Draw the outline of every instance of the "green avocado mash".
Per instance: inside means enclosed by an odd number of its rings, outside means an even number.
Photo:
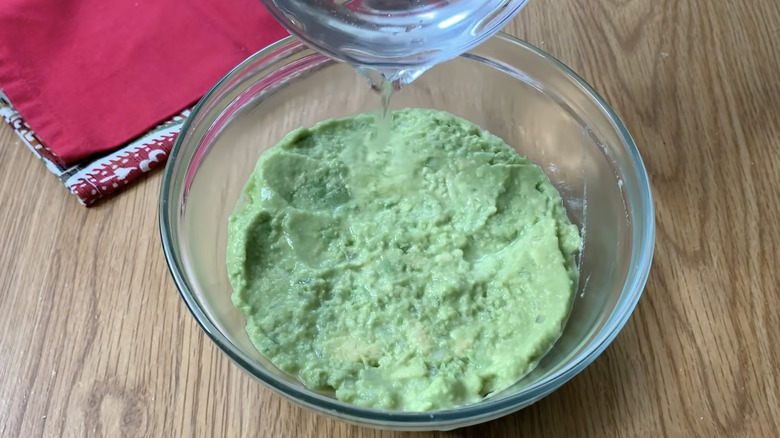
[[[519,155],[497,137],[464,120],[442,111],[408,109],[394,112],[390,134],[377,142],[374,116],[364,115],[322,122],[310,129],[298,128],[262,156],[245,188],[245,197],[229,220],[228,274],[234,290],[233,303],[246,317],[246,331],[257,349],[280,369],[296,376],[314,390],[333,391],[338,399],[358,405],[388,410],[429,411],[475,402],[512,384],[529,372],[559,337],[575,293],[578,273],[574,258],[582,242],[577,228],[569,222],[559,194],[539,167]]]

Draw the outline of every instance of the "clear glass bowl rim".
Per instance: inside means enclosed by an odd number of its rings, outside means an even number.
[[[639,152],[631,136],[619,117],[607,102],[582,78],[554,57],[526,42],[503,32],[499,32],[491,38],[514,44],[543,58],[575,82],[594,101],[598,104],[615,127],[628,153],[639,184],[639,199],[627,199],[630,210],[643,212],[632,221],[632,246],[630,268],[617,304],[600,333],[568,366],[525,388],[504,398],[442,411],[426,412],[402,412],[375,410],[348,404],[290,384],[265,371],[232,344],[205,315],[184,274],[183,263],[172,224],[181,207],[178,199],[170,199],[176,181],[184,176],[174,173],[177,158],[190,133],[192,122],[197,119],[204,106],[234,82],[236,77],[265,57],[265,64],[272,65],[280,60],[278,56],[268,56],[286,48],[291,49],[303,44],[292,36],[276,42],[255,53],[229,72],[207,92],[194,108],[184,124],[168,158],[161,186],[159,206],[159,223],[161,239],[166,262],[183,301],[206,334],[226,355],[243,369],[275,392],[315,411],[356,423],[370,426],[419,430],[433,427],[445,429],[482,422],[514,412],[539,400],[564,384],[593,362],[615,338],[630,317],[640,298],[648,278],[654,252],[655,238],[654,210],[649,180]]]

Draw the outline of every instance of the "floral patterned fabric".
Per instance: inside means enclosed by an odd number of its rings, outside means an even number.
[[[139,137],[107,155],[89,158],[71,166],[65,165],[35,134],[4,94],[0,90],[0,115],[11,127],[21,140],[78,199],[80,203],[88,207],[119,192],[151,171],[164,165],[177,135],[190,111],[185,110]]]

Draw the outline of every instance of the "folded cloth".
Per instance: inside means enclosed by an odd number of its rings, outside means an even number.
[[[174,139],[190,107],[230,69],[261,48],[286,36],[287,32],[275,21],[258,0],[190,0],[186,2],[170,0],[2,0],[0,8],[0,113],[22,139],[68,186],[84,204],[89,205],[119,190],[153,168],[164,163]]]

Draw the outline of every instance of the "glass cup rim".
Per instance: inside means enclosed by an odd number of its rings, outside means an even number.
[[[183,207],[178,199],[171,200],[173,187],[180,175],[175,172],[177,157],[188,142],[192,125],[206,105],[221,93],[235,77],[261,61],[260,68],[270,66],[305,46],[292,36],[280,40],[255,53],[235,67],[216,83],[195,106],[184,123],[171,151],[164,171],[158,207],[160,235],[167,266],[181,297],[197,322],[211,340],[233,361],[242,369],[282,396],[321,413],[363,425],[413,429],[417,427],[459,427],[460,423],[474,424],[513,412],[544,397],[571,379],[596,359],[616,337],[630,317],[640,298],[647,280],[654,252],[655,238],[654,208],[647,172],[635,143],[621,119],[606,101],[584,80],[567,66],[549,54],[526,42],[500,31],[491,38],[514,45],[541,57],[578,85],[601,109],[616,129],[623,146],[627,151],[638,182],[639,201],[630,199],[629,211],[641,211],[632,229],[632,250],[630,267],[616,306],[597,335],[569,365],[515,393],[498,400],[491,400],[441,411],[423,412],[384,411],[351,405],[286,382],[261,369],[251,358],[237,348],[209,319],[192,292],[189,280],[185,277],[182,259],[177,243],[175,216]]]

